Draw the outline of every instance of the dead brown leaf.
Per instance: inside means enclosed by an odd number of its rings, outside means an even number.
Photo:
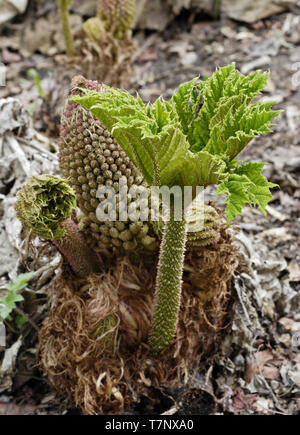
[[[38,406],[30,405],[18,405],[12,402],[11,403],[2,401],[0,401],[0,415],[25,415],[34,414],[37,409],[39,408]]]
[[[264,367],[263,365],[261,372],[264,377],[269,380],[275,380],[279,378],[280,374],[280,372],[278,368],[266,365]]]
[[[280,372],[279,368],[287,361],[274,351],[270,349],[267,349],[262,351],[256,352],[253,356],[246,359],[245,379],[247,383],[250,383],[256,374],[260,374],[265,378],[269,380],[274,380],[280,378]]]
[[[137,60],[140,62],[151,61],[157,61],[158,58],[157,55],[156,51],[154,49],[150,49],[146,51],[145,51],[139,56]]]
[[[300,322],[295,321],[292,319],[286,317],[282,317],[279,321],[278,323],[287,331],[295,332],[300,331]]]
[[[243,391],[238,391],[236,395],[234,396],[233,403],[234,412],[237,413],[242,410],[248,410],[255,411],[255,408],[253,408],[253,404],[257,401],[257,395],[255,394],[246,394],[245,395]]]
[[[289,264],[288,269],[290,273],[290,277],[289,280],[293,282],[295,282],[300,281],[300,268],[298,264],[294,261],[291,261]]]
[[[3,62],[7,64],[15,63],[16,62],[20,62],[22,59],[22,57],[17,53],[11,51],[7,48],[3,48],[1,57]]]

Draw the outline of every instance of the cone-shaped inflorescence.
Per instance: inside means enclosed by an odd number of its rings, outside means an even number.
[[[51,240],[57,247],[74,271],[80,277],[85,277],[91,273],[99,271],[99,264],[95,253],[87,246],[83,236],[79,230],[78,226],[70,218],[72,211],[76,206],[76,199],[75,194],[66,181],[52,175],[41,175],[37,176],[32,176],[30,179],[17,194],[17,201],[15,205],[17,215],[24,227],[36,235],[47,240]]]
[[[115,37],[122,38],[126,32],[130,30],[133,24],[135,16],[136,10],[136,0],[98,0],[98,16],[104,23],[107,31],[112,31]]]
[[[78,205],[83,213],[80,224],[86,235],[88,241],[94,249],[99,250],[114,246],[130,250],[137,247],[142,248],[153,249],[156,245],[155,237],[151,237],[149,225],[142,222],[134,222],[129,219],[124,221],[116,220],[99,221],[96,215],[96,211],[101,201],[97,196],[97,191],[100,186],[112,187],[116,194],[116,204],[119,204],[119,180],[126,181],[128,188],[142,185],[144,182],[142,177],[113,137],[89,111],[72,102],[68,102],[62,117],[61,123],[59,163],[62,175],[68,179],[69,183],[76,193]],[[96,82],[87,80],[80,76],[76,76],[72,81],[70,95],[78,94],[80,88],[102,91],[101,85]]]

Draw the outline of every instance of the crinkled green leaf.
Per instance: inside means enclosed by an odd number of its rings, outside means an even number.
[[[212,184],[219,185],[218,193],[226,193],[228,222],[241,212],[245,203],[256,205],[263,211],[271,196],[269,189],[274,186],[265,179],[261,173],[262,164],[237,165],[235,158],[254,137],[270,132],[270,125],[279,112],[271,110],[273,103],[264,104],[259,101],[251,105],[251,100],[261,91],[266,84],[269,74],[258,71],[246,76],[235,70],[236,65],[232,64],[218,69],[211,77],[204,80],[194,79],[179,86],[169,103],[160,98],[152,105],[144,105],[140,97],[134,97],[126,92],[106,87],[104,92],[83,90],[84,96],[76,96],[71,99],[87,108],[109,129],[135,165],[141,172],[149,184],[205,186]]]
[[[211,184],[218,184],[226,178],[227,174],[225,173],[226,165],[224,161],[217,156],[214,156],[204,151],[196,153],[189,152],[189,156],[182,163],[183,167],[178,176],[179,179],[177,184],[184,186],[203,186],[205,187]]]
[[[205,85],[202,84],[201,88],[201,92],[203,99],[203,104],[196,119],[195,119],[191,128],[192,129],[191,144],[192,150],[196,152],[204,148],[210,137],[210,129],[209,127],[211,118],[213,117],[219,101],[223,96],[226,88],[226,84],[234,74],[235,70],[234,63],[225,67],[219,69],[209,78],[205,81]]]
[[[223,150],[226,145],[223,135],[222,126],[225,117],[231,121],[231,117],[234,115],[241,104],[245,103],[244,112],[254,96],[262,90],[266,84],[269,74],[258,71],[246,76],[235,70],[235,64],[230,65],[217,69],[215,73],[209,78],[197,84],[195,79],[180,86],[171,101],[174,105],[189,141],[190,149],[195,152],[204,149],[209,152],[213,149]],[[244,147],[255,135],[252,134],[247,143],[243,142]],[[213,146],[216,137],[218,137],[218,144]],[[237,149],[241,150],[243,145],[240,145]],[[238,132],[237,128],[233,133]],[[240,115],[244,114],[240,111]]]
[[[227,196],[225,201],[227,205],[226,210],[228,224],[238,215],[241,213],[243,208],[247,203],[251,205],[258,206],[261,211],[265,214],[265,208],[272,197],[272,195],[269,189],[277,186],[276,184],[268,182],[261,172],[261,171],[265,163],[257,163],[249,162],[236,167],[234,171],[229,175],[227,179],[220,184],[217,191],[217,194],[226,194]]]
[[[219,185],[217,192],[217,194],[223,194],[227,195],[225,202],[227,206],[226,209],[227,221],[228,225],[237,215],[241,214],[243,207],[247,203],[249,199],[245,192],[245,185],[249,181],[245,178],[238,176],[230,175],[228,179]]]
[[[106,87],[106,92],[97,92],[84,90],[85,96],[72,97],[71,101],[75,101],[90,110],[102,123],[105,127],[112,131],[114,136],[131,160],[141,172],[149,184],[154,184],[171,186],[175,183],[180,184],[194,181],[202,185],[211,184],[220,178],[216,168],[223,168],[225,164],[207,153],[192,154],[189,150],[189,144],[180,124],[179,118],[171,103],[170,104],[159,98],[152,106],[144,106],[139,98],[136,99],[126,92]]]
[[[235,173],[241,176],[245,176],[249,179],[251,183],[247,189],[248,194],[252,201],[253,205],[257,206],[261,210],[263,214],[266,214],[265,210],[266,206],[271,199],[273,195],[269,192],[271,188],[278,187],[278,185],[273,183],[269,182],[266,178],[261,172],[265,164],[266,163],[249,162],[241,165],[237,167]]]
[[[182,130],[188,139],[189,143],[191,142],[193,129],[192,127],[193,123],[197,116],[201,108],[202,102],[202,98],[201,89],[205,82],[203,81],[199,83],[197,78],[194,79],[181,85],[174,94],[171,100],[171,104],[173,105],[175,109],[181,125]]]
[[[204,149],[212,154],[225,155],[232,159],[237,156],[254,137],[267,133],[271,131],[269,127],[272,121],[280,112],[271,110],[273,103],[262,104],[258,102],[250,106],[247,105],[247,96],[242,94],[241,95],[228,98],[223,98],[221,103],[216,113],[212,119],[210,124],[211,134],[209,141]]]
[[[231,75],[229,80],[227,82],[223,94],[226,97],[234,95],[244,94],[248,96],[248,100],[249,102],[258,94],[263,90],[267,83],[269,76],[269,72],[262,72],[258,70],[246,76],[235,70],[234,69],[235,74]]]

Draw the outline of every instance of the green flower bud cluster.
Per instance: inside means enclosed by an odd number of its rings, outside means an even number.
[[[132,222],[129,218],[126,222],[114,221],[100,222],[96,215],[97,208],[101,201],[97,196],[97,191],[100,186],[113,187],[116,193],[116,203],[119,204],[119,179],[126,177],[128,188],[144,183],[143,178],[113,137],[89,111],[72,102],[68,102],[61,121],[59,164],[62,175],[69,179],[69,183],[75,191],[79,208],[83,213],[80,219],[80,227],[84,232],[89,243],[97,250],[113,246],[129,250],[138,247],[146,247],[152,249],[155,245],[155,238],[149,234],[150,228],[145,222]],[[101,85],[96,82],[87,80],[77,75],[72,81],[70,95],[78,92],[78,88],[84,88],[102,91]],[[134,199],[129,196],[128,200],[129,204]]]

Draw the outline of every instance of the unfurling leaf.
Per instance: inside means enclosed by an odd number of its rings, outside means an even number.
[[[229,176],[226,181],[220,184],[217,193],[227,195],[226,202],[227,206],[226,210],[228,224],[238,215],[242,212],[242,210],[246,203],[258,206],[261,211],[265,214],[265,208],[272,197],[269,189],[277,186],[276,184],[268,182],[266,178],[260,173],[265,163],[257,163],[249,162],[236,167],[236,168]]]
[[[204,80],[197,78],[181,85],[168,103],[160,98],[153,104],[145,105],[139,96],[135,98],[127,92],[106,87],[101,92],[79,89],[86,95],[70,98],[91,111],[114,136],[128,156],[150,185],[206,186],[210,184],[219,184],[219,193],[228,193],[228,221],[241,212],[244,204],[248,202],[258,206],[263,212],[271,195],[268,189],[275,186],[266,181],[262,175],[258,176],[259,167],[253,165],[236,167],[237,161],[233,161],[253,138],[271,131],[269,127],[279,111],[272,111],[272,103],[250,102],[266,85],[269,74],[258,71],[246,76],[236,71],[235,64],[218,69],[211,77]]]

